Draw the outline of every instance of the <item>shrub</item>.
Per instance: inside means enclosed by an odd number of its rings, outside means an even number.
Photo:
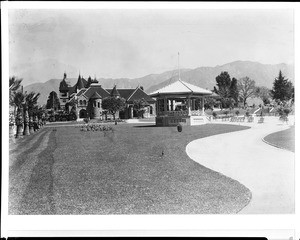
[[[228,115],[229,111],[227,110],[223,112],[226,116]]]
[[[73,121],[77,120],[77,115],[75,111],[71,111],[69,115],[69,120]]]
[[[214,112],[212,114],[215,120],[217,118],[217,114],[218,113]]]
[[[85,118],[82,120],[86,123],[88,123],[90,121],[89,118]]]
[[[238,116],[240,112],[238,111],[240,110],[238,110],[234,113]]]
[[[245,112],[245,116],[248,117],[250,116],[250,114],[247,110],[247,112]]]

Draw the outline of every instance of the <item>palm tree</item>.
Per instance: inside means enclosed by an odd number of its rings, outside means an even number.
[[[14,119],[16,116],[16,105],[14,103],[16,91],[17,93],[19,89],[20,90],[21,85],[22,87],[21,83],[23,79],[18,79],[14,76],[9,78],[9,104],[14,107],[13,114]]]
[[[32,117],[33,109],[36,106],[38,98],[39,98],[40,94],[40,93],[31,92],[29,93],[25,92],[24,97],[23,109],[24,121],[24,126],[23,135],[29,135],[30,133],[29,129],[30,127],[30,117]]]
[[[25,101],[25,95],[21,92],[15,92],[12,100],[12,104],[15,106],[17,114],[15,115],[17,115],[15,119],[17,128],[16,138],[17,137],[21,134],[22,134],[22,127],[24,122],[23,117],[23,105]]]
[[[9,90],[13,92],[15,92],[21,87],[21,83],[23,79],[22,78],[18,79],[14,76],[12,77],[10,77],[9,80]]]

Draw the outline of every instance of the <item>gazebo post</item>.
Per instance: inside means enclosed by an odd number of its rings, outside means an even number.
[[[167,107],[167,99],[165,95],[164,98],[164,111],[166,115]]]
[[[191,116],[191,107],[190,96],[187,97],[188,113],[188,116]]]
[[[201,100],[202,104],[202,115],[206,114],[205,113],[204,108],[204,96],[202,96],[202,102]]]

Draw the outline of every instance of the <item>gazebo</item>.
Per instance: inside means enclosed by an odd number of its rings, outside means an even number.
[[[184,82],[179,79],[179,80],[160,89],[150,94],[151,97],[156,98],[156,126],[175,126],[180,123],[186,125],[199,125],[207,123],[208,119],[204,112],[204,101],[205,97],[209,97],[213,94],[212,91]]]

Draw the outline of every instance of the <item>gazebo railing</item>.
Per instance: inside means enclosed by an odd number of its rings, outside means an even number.
[[[160,116],[203,116],[203,114],[202,110],[191,110],[190,113],[190,115],[188,110],[184,110],[186,111],[166,111],[158,112],[157,115]]]
[[[202,110],[191,110],[191,116],[202,116],[203,114]]]
[[[159,115],[157,116],[188,116],[188,111],[186,110],[184,111],[165,111],[156,113]]]

